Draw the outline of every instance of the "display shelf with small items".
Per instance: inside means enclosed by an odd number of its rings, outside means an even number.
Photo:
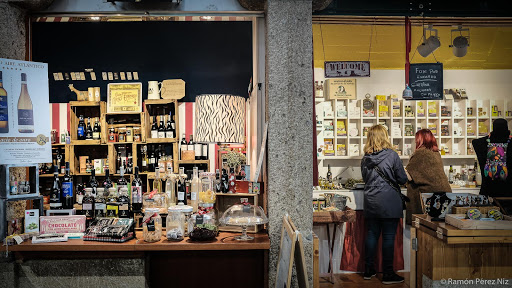
[[[71,101],[70,104],[70,143],[74,145],[94,145],[102,143],[106,143],[106,130],[105,119],[103,116],[106,111],[106,103],[102,101],[97,102],[81,101]]]

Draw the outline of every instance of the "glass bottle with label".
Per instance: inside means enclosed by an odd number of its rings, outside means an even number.
[[[93,194],[92,196],[92,188],[87,187],[89,188],[85,188],[85,195],[82,200],[82,211],[83,213],[86,217],[87,222],[90,222],[95,216],[94,208],[95,206],[95,198]]]
[[[99,140],[100,138],[100,134],[101,130],[100,132],[99,120],[97,117],[95,120],[93,131],[93,139],[95,140]]]
[[[177,185],[177,198],[178,204],[182,203],[183,205],[187,205],[186,186],[185,180],[184,167],[180,167],[179,170],[179,176],[178,174],[179,179]]]
[[[151,128],[151,138],[156,139],[154,138],[158,138],[158,127],[156,121],[156,116],[153,116],[153,122]]]
[[[132,192],[131,197],[132,195],[132,211],[136,212],[140,212],[142,209],[142,181],[139,176],[139,170],[137,166],[135,168],[135,175],[131,186]]]
[[[84,121],[84,116],[82,115],[79,116],[79,121],[77,131],[77,139],[80,140],[85,140],[86,138],[86,129]]]
[[[166,134],[164,121],[163,116],[164,115],[160,115],[160,120],[158,128],[158,138],[165,138]]]
[[[197,143],[194,143],[195,159],[196,160],[202,160],[203,146],[203,144],[199,143],[195,142]]]
[[[118,199],[119,209],[119,217],[122,218],[129,218],[130,216],[130,209],[129,211],[130,203],[130,199],[128,195],[128,190],[127,186],[119,189]]]
[[[195,144],[193,140],[193,135],[190,135],[188,145],[188,151],[194,151],[195,146],[193,145]]]
[[[106,217],[106,210],[107,212],[106,205],[106,200],[107,202],[105,195],[108,191],[108,189],[106,192],[104,188],[98,188],[97,191],[97,197],[95,197],[95,217],[97,218]]]
[[[218,169],[216,169],[215,190],[216,193],[222,193],[222,184],[220,176],[220,170]]]
[[[449,183],[452,184],[453,184],[454,180],[454,171],[452,165],[450,165],[448,176]]]
[[[118,200],[117,192],[116,188],[112,187],[108,189],[108,195],[106,201],[106,208],[107,206],[106,215],[108,217],[118,217],[118,209],[119,211]]]
[[[187,151],[188,149],[188,144],[186,140],[185,133],[182,134],[182,139],[180,145],[181,143],[181,151]],[[180,156],[181,158],[181,154],[180,152]]]
[[[156,166],[156,157],[154,152],[152,148],[149,154],[149,161],[148,168],[149,172],[155,172]]]
[[[91,177],[89,182],[88,185],[92,189],[91,193],[93,197],[96,197],[97,193],[98,182],[95,177],[95,171],[93,168],[91,171]]]
[[[50,208],[53,209],[62,209],[61,193],[61,189],[60,182],[58,176],[58,172],[59,171],[55,170],[54,175],[54,181],[51,194],[50,201]]]
[[[229,190],[229,177],[227,173],[226,169],[222,169],[221,182],[221,192],[223,193],[227,193]]]
[[[84,196],[85,196],[85,182],[84,184],[80,183],[78,183],[76,187],[77,203],[80,205],[82,205],[82,201]]]
[[[2,71],[0,71],[0,133],[9,133],[8,116],[8,98],[7,91],[3,88]]]
[[[62,187],[62,192],[63,208],[66,209],[72,209],[74,200],[73,197],[73,183],[72,178],[69,173],[70,173],[70,169],[69,162],[65,162],[65,174],[63,178]]]
[[[175,138],[174,134],[174,130],[172,126],[171,119],[172,119],[172,115],[170,113],[169,116],[167,123],[166,132],[166,138]]]
[[[208,160],[208,146],[209,148],[208,144],[202,144],[202,149],[201,160]]]
[[[92,140],[93,138],[93,133],[91,125],[91,120],[89,116],[87,120],[86,136],[86,140]]]
[[[106,190],[108,189],[114,186],[113,185],[113,184],[110,178],[109,177],[109,169],[105,169],[105,181],[103,182],[103,186],[105,190],[105,191],[109,191],[110,190]]]
[[[193,208],[193,212],[197,212],[198,206],[198,198],[201,186],[201,181],[199,177],[198,176],[198,167],[193,167],[193,176],[191,182],[191,189],[190,193],[191,197],[190,206],[194,207]]]
[[[120,170],[120,177],[117,182],[117,191],[119,196],[121,195],[120,192],[121,189],[124,188],[128,189],[128,183],[126,179],[124,177],[125,170],[124,167],[121,167]]]
[[[147,172],[148,170],[148,160],[147,149],[147,145],[143,145],[145,146],[142,146],[141,151],[142,156],[141,163],[142,164],[141,166],[142,172]]]
[[[21,91],[17,106],[18,110],[18,131],[21,133],[33,133],[34,131],[33,105],[28,92],[27,85],[27,77],[25,73],[21,73]]]

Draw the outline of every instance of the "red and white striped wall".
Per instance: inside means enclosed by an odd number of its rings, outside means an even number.
[[[62,132],[70,131],[70,107],[69,103],[50,103],[50,113],[51,129],[58,132],[59,139]]]

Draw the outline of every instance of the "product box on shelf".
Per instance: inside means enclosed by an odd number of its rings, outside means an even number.
[[[260,194],[261,188],[261,183],[259,182],[249,182],[249,184],[248,193],[253,194]]]
[[[39,232],[39,209],[28,209],[30,210],[25,210],[25,233],[34,232]]]
[[[105,159],[94,159],[94,169],[96,174],[102,174],[104,173],[103,166],[104,168]]]
[[[89,160],[89,156],[79,156],[79,163],[80,173],[86,173],[87,167],[87,161]]]
[[[40,216],[40,234],[55,233],[82,233],[85,231],[86,217],[85,215],[75,215],[71,216]]]

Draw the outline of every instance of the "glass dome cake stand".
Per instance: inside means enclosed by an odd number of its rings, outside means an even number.
[[[236,226],[240,226],[242,229],[242,235],[237,236],[233,239],[240,241],[246,241],[253,240],[254,237],[247,235],[247,227],[250,226],[259,225],[268,223],[268,219],[265,214],[262,208],[258,206],[252,205],[248,203],[243,203],[241,204],[236,204],[230,207],[224,212],[222,218],[221,216],[220,223],[223,225]]]

